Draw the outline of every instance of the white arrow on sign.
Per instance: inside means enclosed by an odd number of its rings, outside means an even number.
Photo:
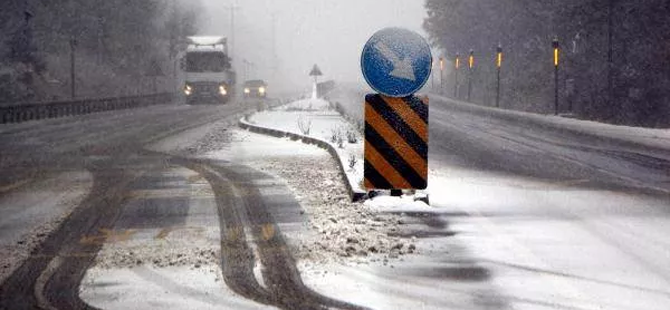
[[[414,69],[412,64],[411,59],[407,58],[401,60],[387,45],[382,42],[375,43],[375,47],[387,60],[391,61],[394,68],[390,73],[391,76],[412,81],[416,80],[414,73]]]

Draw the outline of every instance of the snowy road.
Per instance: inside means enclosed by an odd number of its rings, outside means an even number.
[[[2,149],[0,185],[1,309],[67,309],[144,307],[157,309],[190,307],[255,309],[275,307],[289,309],[315,308],[434,309],[667,309],[670,305],[670,244],[665,240],[670,231],[670,152],[662,135],[636,143],[634,138],[615,139],[482,113],[439,98],[431,98],[430,173],[429,186],[432,206],[385,206],[382,198],[377,206],[379,214],[354,210],[320,183],[318,196],[294,186],[307,187],[311,180],[339,181],[334,164],[325,164],[326,152],[281,139],[238,133],[227,136],[246,105],[206,106],[165,106],[43,121],[40,127],[27,123],[0,127]],[[390,259],[390,253],[342,255],[343,260],[313,260],[299,252],[307,250],[313,257],[341,255],[337,248],[323,247],[323,253],[314,253],[309,235],[335,239],[353,223],[367,223],[379,234],[416,245],[416,253]],[[324,163],[316,172],[302,161]],[[188,154],[219,154],[195,160]],[[258,163],[273,173],[260,173]],[[307,196],[310,207],[301,209]],[[327,217],[310,215],[327,211]],[[338,210],[342,206],[357,215]]]
[[[209,307],[225,304],[255,308],[262,304],[288,309],[321,309],[325,307],[360,309],[356,306],[315,293],[303,284],[292,253],[278,226],[296,226],[304,222],[300,207],[283,184],[266,175],[227,161],[199,160],[180,155],[204,152],[201,148],[214,145],[218,148],[225,146],[226,132],[252,105],[243,103],[220,106],[191,106],[175,105],[46,121],[38,127],[24,124],[2,128],[3,151],[3,195],[0,201],[3,281],[0,287],[0,309],[77,309],[151,307],[158,309],[189,307],[194,303]],[[198,285],[191,287],[179,279],[191,277],[217,280],[220,273],[227,286],[226,295],[216,289],[221,283],[210,285],[210,291],[203,291]],[[168,295],[141,305],[147,298],[136,294],[137,286],[158,285],[158,293],[168,289],[176,291],[178,295]],[[70,196],[62,194],[54,198],[40,193],[36,188],[48,192],[73,192]],[[100,287],[127,287],[121,291],[99,293]],[[217,143],[206,143],[213,138]]]
[[[442,245],[460,241],[471,255],[471,259],[492,275],[488,281],[496,286],[499,304],[493,308],[535,309],[667,309],[670,305],[670,246],[666,240],[670,230],[670,151],[660,137],[656,147],[581,133],[576,130],[556,130],[530,124],[521,119],[514,121],[474,113],[448,100],[432,98],[431,103],[431,201],[435,208],[426,213],[442,221],[455,236],[429,242]]]
[[[0,309],[18,309],[39,307],[86,308],[78,296],[78,286],[84,273],[108,236],[103,234],[112,228],[127,197],[128,186],[141,174],[163,164],[162,160],[141,155],[142,146],[157,139],[226,118],[233,125],[238,114],[246,109],[244,105],[232,104],[225,106],[196,106],[170,105],[42,121],[37,127],[35,122],[4,126],[0,130],[0,141],[3,146],[0,166],[3,172],[0,178],[3,187],[0,211],[0,219],[12,218],[12,223],[2,222],[2,241],[20,240],[2,247],[3,283],[0,287]],[[44,195],[30,196],[37,188],[47,192],[76,187],[88,188],[86,193],[76,192],[68,199]],[[29,211],[37,208],[33,205],[23,210],[16,210],[15,204],[30,204],[13,197],[30,197],[41,211]],[[88,171],[89,175],[82,175],[81,171]],[[56,182],[43,182],[55,178]],[[22,264],[17,259],[26,259]]]
[[[643,191],[650,190],[660,193],[670,193],[670,141],[658,137],[658,146],[654,147],[641,143],[635,143],[635,135],[627,141],[592,135],[593,130],[580,132],[578,127],[568,131],[570,123],[565,124],[565,130],[542,126],[528,121],[523,117],[512,119],[499,118],[494,114],[488,115],[465,108],[462,104],[453,103],[445,99],[433,99],[431,106],[431,158],[436,164],[445,163],[454,164],[469,168],[568,182],[578,181],[582,187],[612,187]]]

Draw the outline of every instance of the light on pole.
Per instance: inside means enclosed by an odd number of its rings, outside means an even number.
[[[468,64],[469,69],[468,70],[468,76],[469,74],[468,81],[468,90],[467,101],[471,101],[472,81],[473,70],[474,64],[474,53],[472,49],[471,49],[469,53]]]
[[[502,53],[502,49],[501,45],[498,45],[497,50],[496,65],[497,77],[496,98],[496,107],[499,108],[500,106],[500,76],[502,61],[503,54]]]
[[[444,89],[444,59],[442,56],[439,58],[440,72],[440,93],[442,93]]]
[[[431,91],[434,92],[435,90],[435,63],[433,59],[431,61]]]
[[[454,96],[457,100],[458,98],[458,94],[459,82],[458,75],[460,64],[460,57],[459,53],[456,54],[455,65],[455,77],[454,92]]]
[[[554,69],[555,84],[554,109],[555,115],[558,115],[558,99],[559,101],[558,84],[559,62],[559,58],[560,48],[558,38],[554,38],[553,43],[552,41],[554,60],[554,65],[555,71]]]

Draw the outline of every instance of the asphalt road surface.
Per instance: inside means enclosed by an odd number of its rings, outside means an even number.
[[[449,273],[430,272],[432,278],[461,282],[474,289],[484,282],[468,309],[589,309],[603,307],[610,309],[666,309],[670,301],[670,244],[665,240],[670,231],[670,149],[564,130],[557,130],[474,112],[446,99],[432,98],[430,116],[430,159],[433,212],[406,215],[418,219],[411,235],[429,238],[442,237],[448,249],[441,263],[459,267],[467,257],[467,266],[447,269]],[[222,106],[197,106],[169,105],[43,121],[0,126],[0,194],[6,196],[66,171],[88,171],[92,176],[92,188],[70,215],[30,255],[0,287],[0,309],[92,309],[79,298],[79,284],[104,244],[81,241],[106,229],[156,227],[170,227],[183,220],[189,204],[176,198],[163,201],[163,208],[153,213],[132,207],[130,191],[142,188],[159,188],[175,182],[159,173],[170,167],[184,167],[202,176],[213,189],[220,230],[223,281],[236,293],[255,302],[287,309],[360,308],[352,304],[320,295],[304,285],[278,225],[285,222],[297,222],[300,207],[284,186],[276,188],[282,198],[262,196],[258,181],[273,178],[233,162],[196,159],[148,150],[147,145],[218,121],[234,124],[247,107],[233,103]],[[33,215],[8,208],[0,210],[0,217],[6,218],[11,211],[16,221],[28,223],[28,217]],[[256,259],[263,264],[262,285],[253,270]],[[17,233],[21,225],[7,225],[3,237]],[[454,252],[460,253],[458,259],[448,260]]]
[[[670,230],[670,150],[660,136],[656,147],[629,137],[606,137],[568,128],[562,129],[526,121],[521,117],[501,118],[492,112],[484,112],[435,95],[431,98],[430,125],[430,163],[433,179],[431,199],[437,211],[430,214],[435,222],[440,222],[462,242],[472,258],[493,277],[487,280],[497,288],[498,297],[492,308],[537,309],[665,309],[670,305],[670,244],[666,240]]]
[[[255,179],[267,177],[245,167],[225,162],[210,162],[148,151],[145,146],[160,139],[215,122],[228,122],[233,126],[248,108],[243,104],[232,103],[222,106],[198,106],[170,105],[44,121],[27,123],[0,128],[0,142],[2,146],[1,179],[3,194],[8,194],[42,178],[65,171],[89,170],[94,178],[91,191],[66,220],[36,248],[20,267],[14,271],[0,287],[0,309],[95,309],[79,298],[79,284],[105,242],[86,242],[91,236],[120,227],[135,228],[148,225],[168,228],[183,219],[190,207],[177,199],[166,201],[151,214],[128,207],[129,193],[139,185],[150,188],[163,186],[165,179],[146,177],[158,171],[177,166],[194,170],[207,180],[214,191],[221,229],[222,267],[224,279],[231,289],[242,296],[266,304],[286,309],[323,309],[327,307],[354,309],[358,307],[322,296],[305,287],[275,220],[297,221],[286,214],[297,214],[298,203],[290,197],[279,201],[264,198],[254,184]],[[262,277],[268,288],[259,285],[252,271],[255,259],[259,259],[265,266]],[[260,257],[255,258],[249,242],[256,242]],[[253,237],[247,239],[243,231],[250,231]]]

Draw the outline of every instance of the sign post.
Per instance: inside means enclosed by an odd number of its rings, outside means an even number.
[[[402,28],[385,28],[374,34],[365,45],[361,59],[361,67],[367,83],[378,93],[365,95],[365,108],[364,185],[367,190],[386,189],[396,193],[403,189],[423,190],[427,188],[428,128],[428,98],[421,98],[414,95],[429,79],[432,67],[432,57],[429,45],[423,37],[416,33]]]
[[[314,77],[314,82],[313,87],[312,98],[314,99],[318,98],[318,92],[317,88],[318,82],[318,76],[322,76],[323,74],[317,65],[315,63],[312,69],[309,74],[309,75]]]

